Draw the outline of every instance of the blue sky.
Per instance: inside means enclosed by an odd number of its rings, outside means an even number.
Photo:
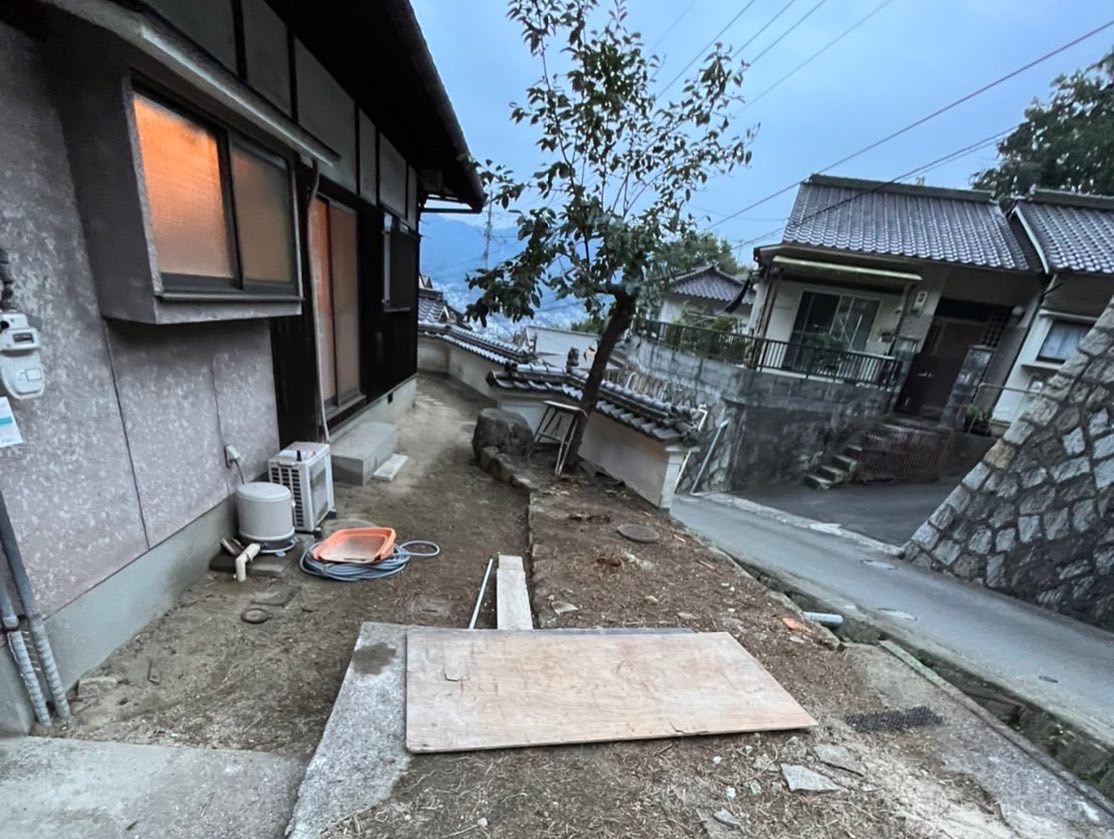
[[[893,0],[875,16],[741,115],[739,125],[758,125],[751,165],[715,182],[692,201],[693,209],[716,220],[829,164],[1096,27],[1114,17],[1114,2],[1101,0]],[[531,129],[510,124],[508,106],[539,73],[515,26],[506,19],[504,0],[411,0],[474,155],[502,162],[525,174],[539,161]],[[832,174],[887,180],[1018,123],[1032,98],[1045,95],[1053,78],[1096,61],[1114,44],[1113,27],[909,133],[837,169]],[[649,45],[663,38],[654,51],[665,58],[660,75],[663,84],[688,62],[745,4],[745,0],[698,0],[668,35],[662,36],[691,0],[629,0],[630,21]],[[883,0],[828,0],[747,71],[742,94],[754,98]],[[736,244],[764,234],[775,241],[794,198],[792,191],[714,229]],[[972,172],[993,162],[992,146],[926,173],[927,184],[965,187]],[[720,39],[729,45],[740,46],[786,4],[787,0],[757,0]],[[797,0],[746,51],[755,56],[817,4],[817,0]]]

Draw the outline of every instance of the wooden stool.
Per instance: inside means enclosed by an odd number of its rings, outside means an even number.
[[[526,454],[529,459],[539,443],[548,442],[556,443],[558,447],[555,474],[561,475],[565,462],[577,425],[586,415],[583,410],[576,406],[554,401],[546,400],[546,408],[536,430],[535,434]]]

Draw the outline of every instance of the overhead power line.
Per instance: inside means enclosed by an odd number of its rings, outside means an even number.
[[[712,47],[723,34],[735,24],[735,22],[758,0],[749,0],[708,43],[697,52],[689,61],[661,90],[659,95],[663,94],[679,80],[700,57],[704,55],[707,50]]]
[[[1105,23],[1023,65],[967,94],[941,107],[895,131],[847,155],[817,171],[817,174],[825,173],[909,132],[914,129],[986,92],[1109,28],[1114,25],[1114,18]],[[800,181],[797,180],[732,213],[712,223],[712,227],[720,225],[796,188]]]
[[[1015,125],[916,167],[888,181],[880,183],[870,189],[853,195],[804,216],[796,223],[801,224],[852,202],[868,196],[911,177],[919,175],[979,150],[998,141],[1015,130],[1017,126]],[[779,226],[735,245],[733,251],[738,252],[750,245],[755,244],[775,234],[783,228]],[[786,217],[782,222],[788,222],[791,217]]]
[[[747,63],[752,66],[775,47],[802,24],[814,13],[828,1],[826,0],[820,0],[779,36]]]
[[[783,14],[793,5],[798,1],[796,0],[788,0],[774,15],[749,38],[732,52],[732,57],[738,56],[755,40],[762,34]]]
[[[696,4],[699,0],[692,0],[681,13],[654,42],[649,48],[651,52],[663,41],[670,35],[679,24],[683,20]]]
[[[775,82],[740,107],[732,116],[733,118],[764,97],[850,34],[887,6],[891,4],[894,0],[885,0],[883,2],[854,23]]]

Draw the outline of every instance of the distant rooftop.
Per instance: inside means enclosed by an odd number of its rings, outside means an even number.
[[[1015,203],[1014,212],[1023,222],[1024,226],[1031,234],[1046,260],[1050,271],[1114,275],[1114,197],[1039,190],[1027,198],[1020,199]]]
[[[819,175],[813,175],[801,185],[783,238],[783,242],[868,254],[888,255],[989,268],[1026,271],[1034,270],[1026,256],[1026,250],[1013,234],[1006,216],[988,191],[943,188]]]
[[[736,299],[745,283],[745,279],[727,274],[714,265],[709,265],[692,271],[676,279],[670,287],[669,293],[727,304]]]

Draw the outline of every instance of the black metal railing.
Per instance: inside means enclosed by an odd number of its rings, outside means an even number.
[[[902,366],[900,360],[892,357],[848,350],[819,338],[814,341],[790,342],[758,337],[732,332],[639,318],[634,325],[635,334],[666,346],[698,356],[720,360],[755,370],[769,370],[856,384],[867,384],[889,389],[898,385]]]

